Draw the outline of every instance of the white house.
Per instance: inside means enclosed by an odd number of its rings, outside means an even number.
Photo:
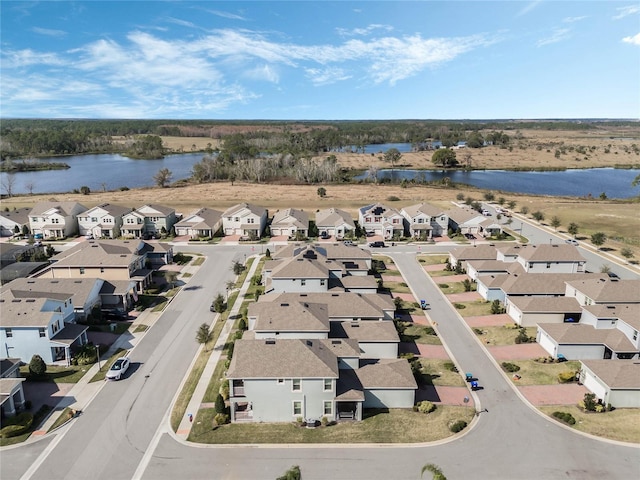
[[[15,415],[18,409],[24,407],[25,401],[25,397],[22,384],[26,379],[21,377],[19,368],[22,363],[20,359],[14,358],[6,358],[0,360],[0,411],[2,417]]]
[[[85,235],[90,234],[95,238],[117,238],[122,234],[123,217],[126,213],[132,212],[131,208],[124,207],[107,203],[103,203],[78,214],[79,235]]]
[[[385,239],[391,239],[395,237],[399,237],[404,235],[404,217],[395,209],[386,206],[380,203],[376,203],[359,208],[359,221],[360,227],[370,234],[382,236]]]
[[[233,235],[237,235],[249,237],[260,238],[263,233],[267,223],[268,213],[266,208],[246,203],[242,203],[232,206],[223,212],[223,226],[224,234],[228,236]]]
[[[533,273],[585,273],[585,268],[586,260],[575,246],[566,244],[540,244],[534,245],[527,245],[521,246],[516,261],[522,265],[526,272]]]
[[[640,280],[626,280],[610,279],[603,274],[598,277],[589,276],[579,277],[567,281],[565,295],[575,297],[580,305],[609,304],[619,304],[640,303]]]
[[[442,236],[447,234],[449,219],[447,214],[441,209],[437,207],[423,202],[418,204],[403,208],[400,212],[405,219],[405,227],[411,237],[425,239]]]
[[[640,363],[628,361],[613,362],[605,360],[581,360],[580,382],[596,396],[605,405],[609,404],[616,408],[640,408]]]
[[[135,210],[136,212],[144,217],[144,233],[153,235],[165,233],[170,233],[173,226],[178,220],[175,210],[173,208],[155,204],[148,204],[140,207]]]
[[[309,226],[309,217],[307,213],[302,210],[291,208],[290,208],[276,212],[272,220],[270,228],[272,236],[280,236],[295,237],[299,235],[304,238],[308,236]]]
[[[48,239],[67,237],[77,235],[78,231],[78,215],[88,209],[86,207],[76,202],[39,202],[34,206],[29,215],[29,227],[32,234],[39,234]]]
[[[188,236],[193,239],[200,238],[212,238],[221,228],[223,223],[222,216],[222,212],[204,207],[190,214],[175,224],[176,236]]]
[[[321,209],[316,214],[316,225],[319,234],[331,237],[334,237],[339,240],[344,238],[347,234],[355,232],[355,224],[350,214],[343,210],[335,208]]]
[[[25,207],[7,211],[0,211],[0,236],[5,237],[9,237],[15,234],[22,234],[25,226],[29,228],[29,214],[32,210],[31,207]]]

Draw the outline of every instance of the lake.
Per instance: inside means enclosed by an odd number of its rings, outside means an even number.
[[[635,177],[640,174],[640,170],[634,169],[594,168],[590,169],[538,172],[519,172],[499,170],[450,171],[434,170],[425,171],[417,170],[398,170],[382,169],[378,171],[378,178],[392,178],[397,181],[414,179],[429,182],[440,181],[446,177],[455,183],[471,185],[479,188],[542,195],[586,197],[590,195],[597,197],[604,192],[610,198],[624,199],[640,195],[640,186],[633,188],[631,184]],[[366,173],[357,177],[356,180],[361,180],[367,177]]]

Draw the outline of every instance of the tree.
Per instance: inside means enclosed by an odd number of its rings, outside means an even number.
[[[225,302],[223,295],[219,293],[214,300],[212,305],[216,313],[220,313],[224,312],[226,307]]]
[[[383,161],[391,163],[392,168],[392,172],[393,170],[396,162],[397,162],[401,159],[402,155],[399,151],[399,150],[395,148],[391,148],[384,153],[383,157]]]
[[[439,467],[434,464],[429,463],[423,466],[421,472],[421,479],[426,471],[431,472],[433,480],[447,480],[442,471]]]
[[[623,247],[620,251],[620,253],[624,258],[628,260],[634,256],[634,254],[632,250],[628,247]]]
[[[16,180],[14,174],[10,173],[11,174],[6,174],[2,175],[2,181],[1,183],[8,197],[11,197],[12,195]]]
[[[606,242],[607,238],[605,233],[603,232],[597,232],[591,235],[591,243],[596,246],[600,251],[600,247]]]
[[[290,468],[290,469],[286,471],[284,475],[277,478],[276,480],[301,480],[301,472],[299,466],[295,465]]]
[[[577,224],[572,222],[568,225],[567,229],[568,233],[572,235],[575,238],[578,232],[579,228]]]
[[[214,334],[210,331],[209,327],[206,323],[202,323],[199,327],[196,334],[196,340],[199,344],[204,345],[206,351],[206,344],[212,340]]]
[[[49,243],[46,247],[45,252],[47,257],[51,257],[56,254],[55,248],[50,244]]]
[[[25,186],[29,193],[29,195],[33,195],[33,191],[35,187],[35,183],[31,181],[25,184]]]
[[[536,221],[541,222],[545,219],[544,215],[541,211],[537,211],[532,213],[532,216]]]
[[[485,192],[483,196],[486,202],[491,202],[495,199],[495,195],[491,192]]]
[[[37,378],[43,376],[46,372],[47,367],[44,361],[41,356],[37,355],[33,355],[31,360],[29,364],[29,371],[30,375]]]
[[[326,195],[326,190],[324,187],[320,187],[317,189],[317,193],[320,198],[324,198]]]
[[[634,179],[632,182],[632,186],[635,186],[633,187],[640,185],[640,174],[638,174]]]
[[[169,271],[165,272],[165,279],[168,284],[173,288],[175,287],[175,283],[177,282],[178,272],[172,271]]]
[[[81,186],[80,189],[80,193],[84,195],[89,195],[90,193],[90,188],[87,186]]]
[[[26,224],[22,226],[22,234],[25,235],[29,235],[30,233],[30,231],[28,225],[26,225]]]
[[[219,393],[216,398],[215,403],[215,412],[218,413],[226,413],[226,407],[225,402],[223,396]]]
[[[507,203],[509,209],[513,210],[518,202],[512,200]]]
[[[549,224],[557,231],[558,226],[560,226],[561,222],[561,221],[558,216],[553,216]]]
[[[231,268],[233,272],[235,275],[239,275],[244,271],[245,267],[242,263],[238,261],[234,261]]]
[[[445,168],[454,167],[458,164],[455,151],[447,148],[436,150],[432,157],[432,162],[437,165],[440,165]]]
[[[521,212],[523,215],[527,215],[529,211],[529,208],[526,206],[522,206],[521,211]]]
[[[162,188],[165,188],[170,181],[172,177],[173,173],[167,168],[161,168],[153,178],[156,184],[157,185]]]
[[[14,227],[14,233],[15,235],[19,235],[20,233],[20,227],[17,223]]]
[[[459,201],[463,201],[465,199],[465,195],[461,192],[456,195],[456,199]]]

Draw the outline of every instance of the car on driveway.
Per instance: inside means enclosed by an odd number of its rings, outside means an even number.
[[[381,248],[385,247],[385,243],[382,241],[376,241],[369,243],[369,247],[372,248]]]
[[[130,360],[126,357],[122,357],[117,359],[108,371],[105,377],[108,380],[120,380],[130,366]]]
[[[568,239],[564,241],[566,242],[565,243],[576,246],[580,245],[579,244],[579,242],[577,240],[573,239]]]

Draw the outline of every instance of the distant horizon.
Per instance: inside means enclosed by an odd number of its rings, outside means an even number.
[[[2,118],[29,119],[204,119],[230,121],[343,121],[437,119],[441,121],[505,119],[539,120],[562,119],[638,119],[640,104],[640,6],[636,0],[595,0],[586,2],[545,0],[496,1],[480,0],[440,1],[322,1],[318,0],[264,1],[75,1],[35,2],[8,0],[0,2],[2,21],[0,107]]]
[[[283,119],[261,118],[248,118],[244,119],[236,118],[131,118],[124,117],[122,118],[62,117],[0,117],[0,120],[51,121],[166,121],[193,122],[203,121],[216,122],[308,122],[313,123],[336,122],[421,122],[505,122],[599,122],[640,122],[640,117],[634,118],[590,117],[580,118],[551,118],[449,118],[408,118],[386,119],[382,118],[342,119],[309,119],[299,118]]]

